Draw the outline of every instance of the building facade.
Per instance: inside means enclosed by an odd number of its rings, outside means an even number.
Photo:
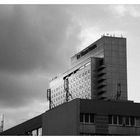
[[[97,135],[118,135],[123,136],[121,135],[136,136],[140,136],[140,105],[139,103],[135,103],[132,101],[118,101],[114,100],[110,101],[91,99],[75,99],[73,100],[65,103],[47,111],[44,113],[34,118],[14,127],[7,130],[1,133],[0,134],[0,135],[5,136],[3,135],[10,136],[14,135],[16,136],[20,135],[37,136],[41,135],[46,136],[59,136],[63,135],[71,136],[92,135],[96,136]]]
[[[43,122],[42,129],[43,135],[140,135],[140,112],[139,110],[140,104],[136,103],[132,101],[118,101],[114,100],[110,101],[90,99],[76,99],[71,101],[70,101],[50,110],[43,115]]]
[[[67,71],[59,76],[55,77],[50,81],[50,85],[47,96],[50,102],[50,109],[44,113],[34,118],[14,127],[7,130],[1,133],[0,135],[42,135],[46,136],[51,135],[51,136],[58,135],[140,135],[140,104],[132,101],[127,101],[127,74],[126,51],[126,38],[120,37],[102,36],[101,38],[83,50],[71,57],[71,68]]]
[[[52,100],[53,106],[55,106],[59,105],[63,103],[67,100],[71,100],[76,98],[89,99],[99,99],[110,100],[114,99],[127,100],[127,74],[126,51],[126,38],[118,37],[102,36],[101,38],[83,50],[71,57],[71,69],[70,69],[61,75],[54,78],[50,81],[51,98]]]
[[[42,136],[42,118],[43,114],[40,115],[35,117],[20,124],[8,129],[9,130],[6,130],[0,133],[1,136]]]

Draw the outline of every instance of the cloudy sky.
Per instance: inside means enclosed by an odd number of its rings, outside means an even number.
[[[128,94],[129,100],[133,100],[140,103],[140,81],[139,83],[140,75],[140,54],[140,49],[139,45],[140,37],[140,5],[29,5],[0,5],[0,114],[5,114],[5,124],[4,129],[9,128],[41,113],[48,109],[48,105],[46,101],[46,90],[48,86],[49,79],[59,73],[61,73],[70,67],[70,57],[80,50],[86,47],[100,37],[104,33],[116,34],[116,36],[120,36],[121,34],[127,38],[128,83]]]

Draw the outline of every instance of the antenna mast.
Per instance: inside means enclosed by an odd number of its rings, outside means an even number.
[[[55,107],[51,99],[51,89],[47,89],[47,99],[49,102],[49,109],[52,109],[52,107]]]
[[[2,114],[1,116],[1,120],[0,124],[1,122],[0,127],[0,132],[3,132],[4,124],[4,114]]]
[[[119,82],[117,85],[117,89],[116,100],[119,100],[121,95],[121,84]]]
[[[69,100],[70,95],[72,99],[72,96],[69,92],[69,82],[68,77],[65,77],[64,80],[64,89],[66,93],[66,102],[70,101]]]

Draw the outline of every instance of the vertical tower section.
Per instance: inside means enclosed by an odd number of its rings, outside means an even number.
[[[118,37],[111,37],[105,36],[102,38],[104,42],[104,62],[106,69],[107,89],[106,96],[110,99],[116,99],[127,100],[127,68],[126,51],[126,38]]]
[[[92,98],[95,99],[106,99],[109,98],[105,95],[107,95],[107,83],[106,72],[106,68],[104,62],[104,58],[96,58],[92,57],[91,74],[91,88]]]

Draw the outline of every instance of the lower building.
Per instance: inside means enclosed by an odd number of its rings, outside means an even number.
[[[1,135],[41,135],[47,136],[52,135],[50,136],[71,135],[132,135],[137,136],[135,135],[140,135],[140,103],[135,103],[132,101],[109,101],[89,99],[75,99],[71,101],[58,106],[52,109],[47,111],[39,116],[36,117],[21,124],[7,130],[1,133],[0,134]],[[41,130],[42,130],[42,134],[41,134]]]
[[[28,135],[30,136],[35,135],[33,136],[38,136],[36,135],[41,136],[42,134],[42,116],[43,114],[40,115],[35,117],[29,120],[18,125],[11,128],[0,133],[0,135],[5,136],[25,136],[23,135],[28,136]]]

